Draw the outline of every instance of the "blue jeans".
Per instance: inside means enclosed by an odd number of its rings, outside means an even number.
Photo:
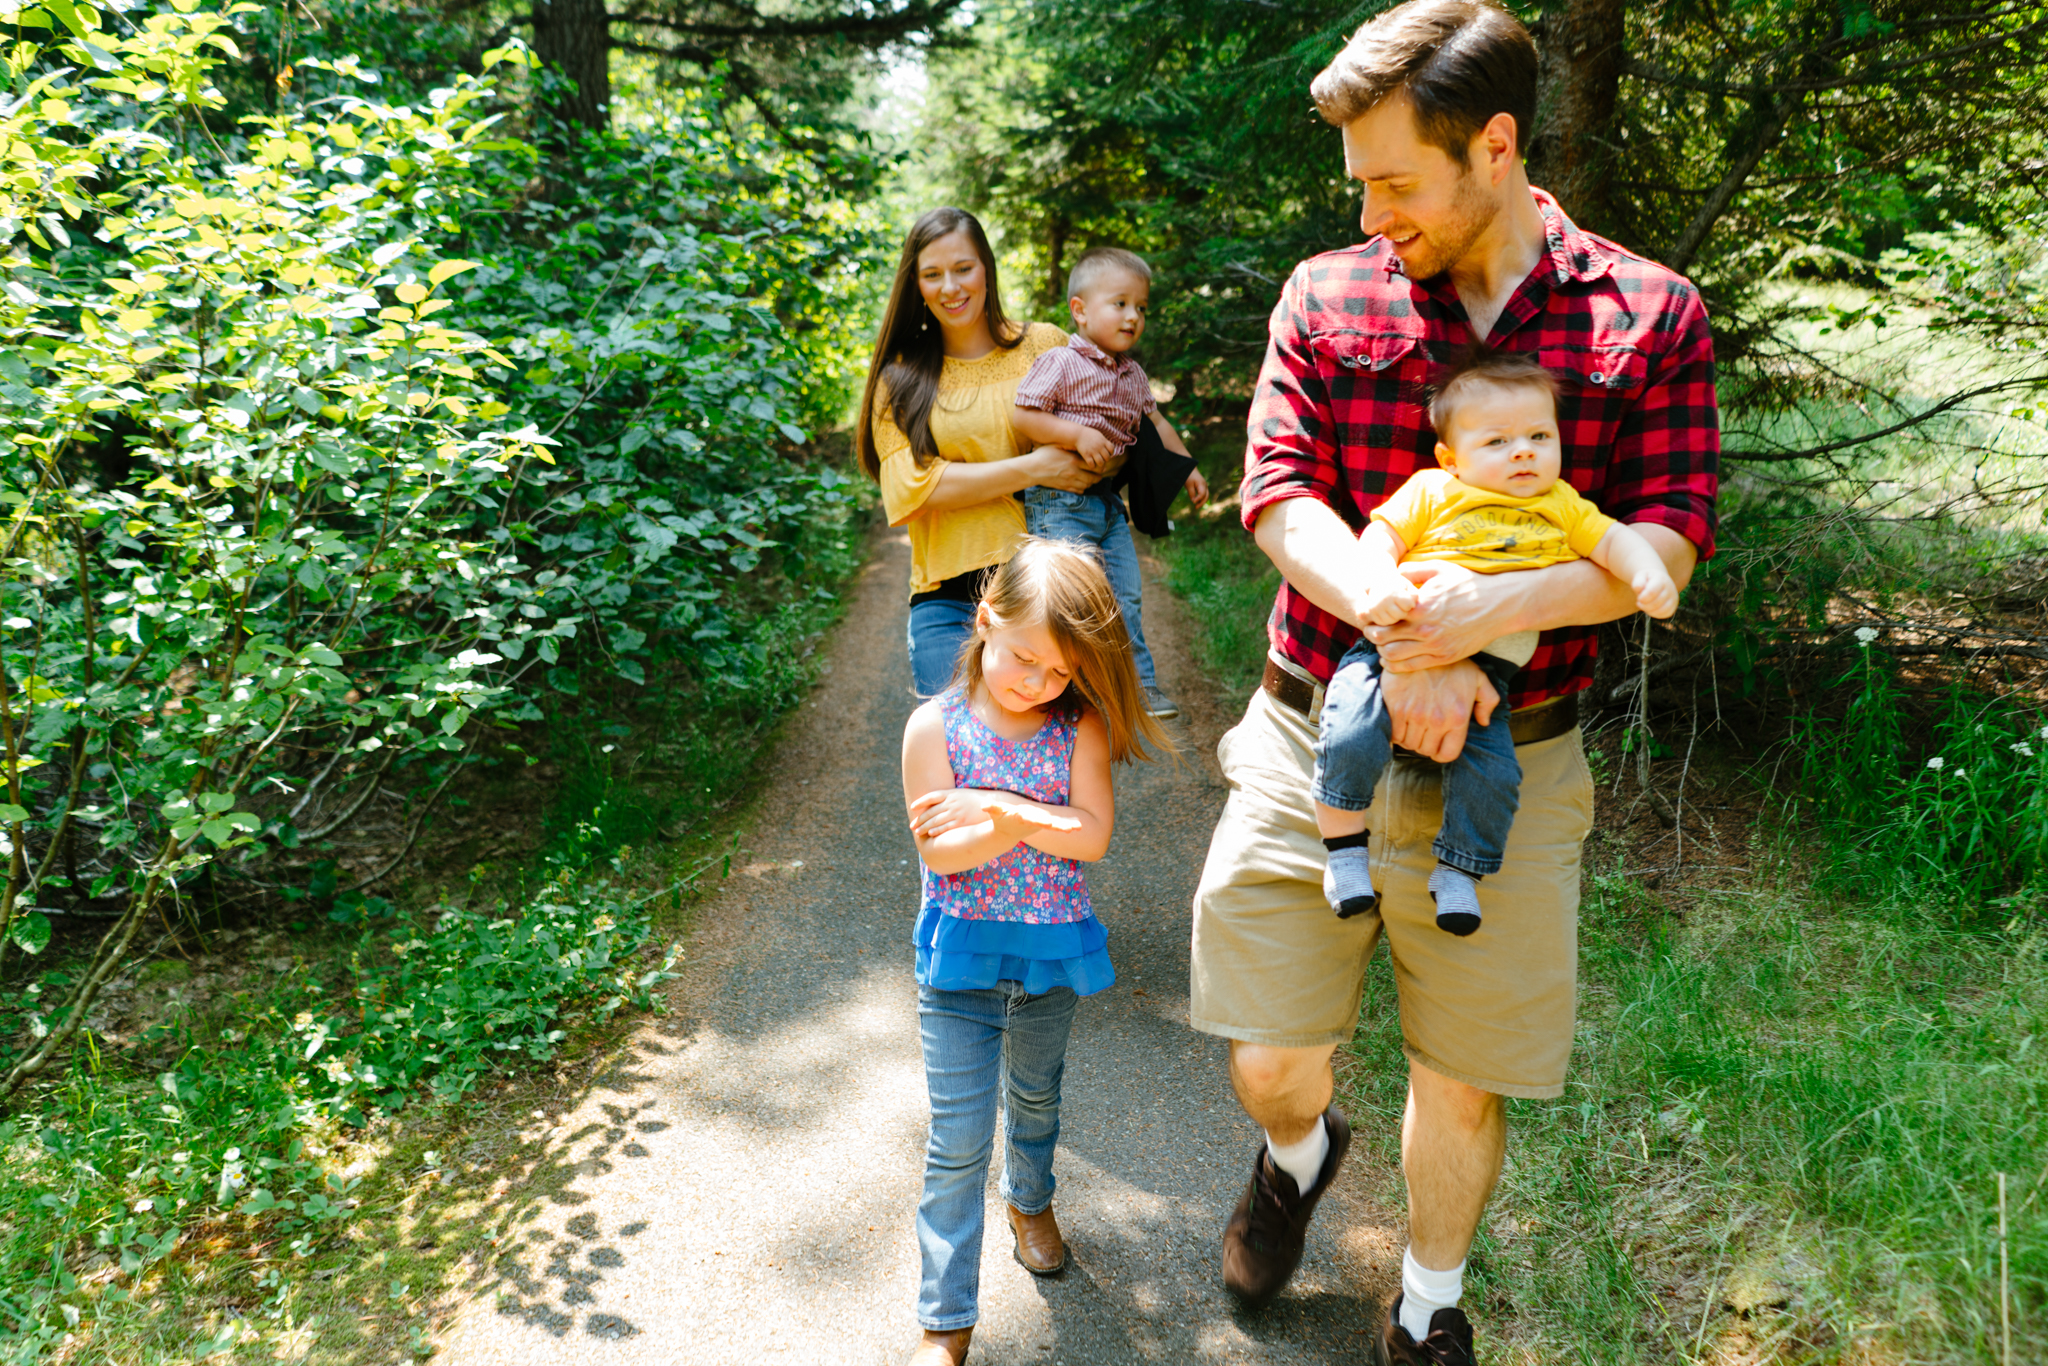
[[[1487,726],[1471,725],[1461,755],[1444,768],[1442,776],[1443,821],[1434,849],[1437,859],[1476,877],[1498,873],[1518,803],[1521,772],[1507,720],[1506,697],[1518,665],[1491,655],[1473,656],[1504,700]],[[1380,775],[1390,761],[1392,725],[1380,685],[1382,669],[1378,651],[1363,639],[1346,654],[1327,689],[1314,749],[1313,798],[1325,805],[1350,812],[1368,809]]]
[[[976,604],[949,599],[934,599],[911,605],[908,626],[908,651],[912,669],[914,691],[920,699],[930,698],[945,690],[952,679],[962,647],[972,635]]]
[[[1106,575],[1119,603],[1130,640],[1139,682],[1145,689],[1156,687],[1155,666],[1142,632],[1142,582],[1134,542],[1120,502],[1036,485],[1023,493],[1028,530],[1033,536],[1080,542],[1096,547]]]
[[[993,989],[953,992],[920,986],[919,1014],[932,1118],[916,1227],[923,1263],[916,1315],[922,1328],[945,1332],[977,1323],[986,1174],[992,1151],[999,1099],[1004,1102],[1006,1151],[1001,1190],[1006,1201],[1028,1215],[1040,1213],[1052,1203],[1055,1184],[1051,1166],[1059,1132],[1059,1108],[1064,1059],[1078,995],[1066,986],[1036,996],[1024,994],[1018,981],[1002,981]]]

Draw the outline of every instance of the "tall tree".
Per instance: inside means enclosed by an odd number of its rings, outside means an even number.
[[[609,93],[607,59],[614,50],[653,56],[704,77],[720,69],[727,89],[751,101],[766,123],[796,142],[795,125],[836,122],[852,89],[849,69],[898,49],[939,47],[953,40],[965,0],[905,0],[895,5],[854,0],[803,0],[767,7],[741,0],[605,0],[531,0],[534,54],[569,81],[550,101],[553,114],[584,128],[603,128]]]
[[[1627,0],[1569,0],[1560,8],[1551,10],[1537,24],[1541,37],[1540,104],[1537,124],[1527,149],[1532,179],[1554,193],[1576,222],[1600,232],[1612,231],[1614,216],[1610,202],[1615,120],[1625,56]]]
[[[551,100],[552,112],[565,123],[596,131],[607,127],[610,98],[609,59],[612,41],[605,0],[532,0],[533,52],[543,65],[559,73],[567,85],[555,87]]]

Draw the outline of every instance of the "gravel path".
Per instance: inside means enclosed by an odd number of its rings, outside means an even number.
[[[534,1174],[509,1196],[521,1210],[513,1237],[449,1328],[438,1361],[464,1366],[492,1363],[897,1363],[915,1340],[916,1245],[912,1228],[927,1120],[908,939],[919,887],[900,803],[900,733],[911,706],[903,644],[908,545],[900,534],[884,537],[832,642],[826,674],[778,751],[744,865],[703,910],[672,1014],[649,1022],[570,1114],[521,1138]],[[1012,1260],[992,1176],[975,1363],[1326,1363],[1362,1361],[1398,1264],[1400,1225],[1338,1189],[1316,1224],[1304,1268],[1281,1301],[1257,1316],[1237,1312],[1220,1284],[1220,1231],[1255,1149],[1256,1132],[1229,1096],[1221,1043],[1187,1029],[1188,906],[1223,791],[1212,748],[1242,702],[1214,698],[1186,658],[1177,605],[1159,585],[1148,588],[1147,625],[1165,685],[1185,706],[1186,764],[1124,771],[1113,852],[1089,874],[1098,912],[1109,929],[1119,983],[1081,1005],[1069,1056],[1055,1206],[1075,1256],[1064,1280],[1036,1282]]]

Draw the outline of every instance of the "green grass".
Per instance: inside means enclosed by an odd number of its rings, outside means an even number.
[[[1257,687],[1267,649],[1266,622],[1280,581],[1278,573],[1241,524],[1234,496],[1238,479],[1233,466],[1242,449],[1242,425],[1221,421],[1185,433],[1191,449],[1201,462],[1218,503],[1201,513],[1189,513],[1181,503],[1172,536],[1150,542],[1151,548],[1167,569],[1166,584],[1185,603],[1195,628],[1192,653],[1222,695],[1236,700]]]
[[[1680,926],[1628,879],[1592,875],[1582,913],[1581,1018],[1568,1093],[1556,1102],[1511,1102],[1509,1163],[1471,1262],[1485,1325],[1514,1361],[1611,1363],[1721,1360],[1983,1362],[1995,1360],[1999,1315],[1997,1173],[2008,1173],[2014,1361],[2048,1359],[2048,1190],[2028,1201],[2048,1166],[2048,1063],[2034,1045],[2048,1030],[2048,941],[1945,931],[1908,906],[1854,910],[1815,901],[1806,865],[1761,850],[1754,887],[1706,896]],[[1384,1170],[1392,1168],[1403,1087],[1390,967],[1379,955],[1347,1077]]]

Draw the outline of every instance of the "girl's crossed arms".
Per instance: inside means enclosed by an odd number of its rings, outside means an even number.
[[[1052,856],[1086,862],[1098,861],[1107,850],[1115,820],[1109,731],[1099,711],[1083,706],[1077,719],[1067,806],[1035,801],[1009,791],[956,787],[941,707],[937,701],[925,703],[911,718],[904,736],[903,773],[910,825],[921,860],[936,874],[956,873],[986,864],[1024,843]],[[977,615],[975,645],[982,653],[979,684],[966,699],[975,716],[995,734],[1011,742],[1029,739],[1045,722],[1043,707],[1064,693],[1073,670],[1045,623],[1004,627],[991,619],[985,605]]]

